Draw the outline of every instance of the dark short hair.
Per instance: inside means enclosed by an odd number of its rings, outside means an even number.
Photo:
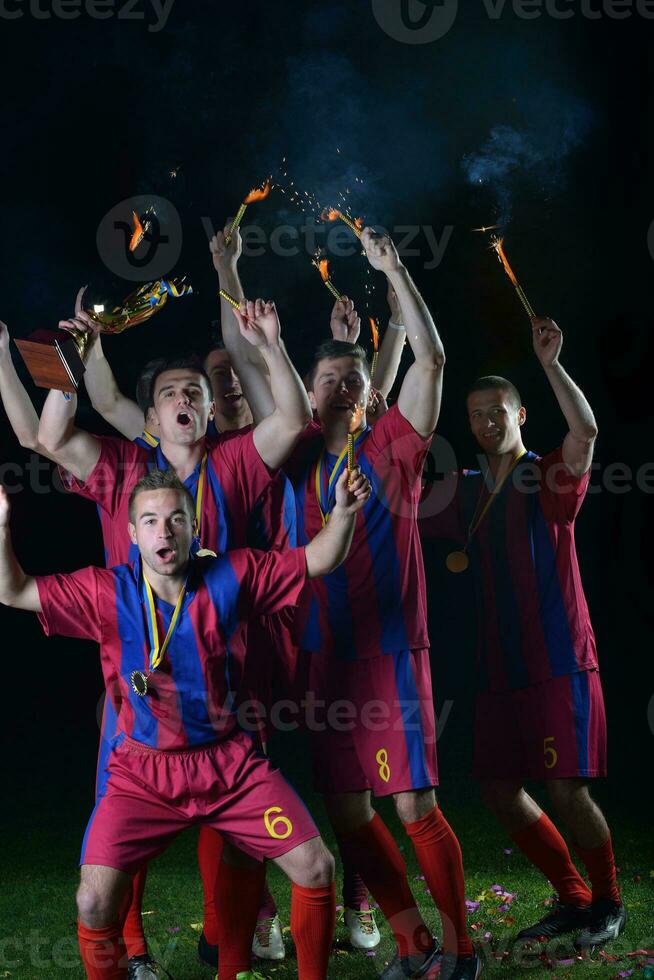
[[[135,521],[135,506],[136,498],[140,493],[161,490],[173,490],[182,494],[192,519],[195,517],[195,503],[189,490],[180,480],[174,470],[160,470],[156,469],[150,471],[138,480],[131,491],[128,503],[129,520],[133,525]]]
[[[312,364],[305,378],[307,390],[312,390],[318,365],[323,359],[335,359],[349,357],[357,359],[361,362],[366,378],[370,381],[370,370],[365,349],[361,345],[332,339],[322,343],[315,352]]]
[[[152,392],[152,380],[154,373],[158,370],[159,366],[165,362],[165,358],[156,358],[149,361],[144,367],[138,377],[136,387],[136,400],[141,410],[145,416],[153,404],[151,396]]]
[[[161,374],[168,371],[179,370],[189,370],[200,375],[203,378],[210,401],[213,400],[213,391],[211,381],[204,367],[202,362],[195,354],[173,358],[163,359],[152,375],[150,386],[150,397],[149,405],[154,405],[154,395],[157,381]]]
[[[518,410],[522,406],[522,402],[520,394],[516,386],[509,380],[500,376],[491,375],[478,378],[469,388],[466,395],[466,400],[472,393],[492,389],[505,391],[509,396],[511,401]]]

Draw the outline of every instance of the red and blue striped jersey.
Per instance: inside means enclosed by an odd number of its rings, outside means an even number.
[[[469,556],[474,577],[478,615],[478,688],[498,692],[523,688],[557,677],[597,668],[596,643],[582,584],[575,543],[574,524],[588,487],[590,473],[575,478],[565,467],[561,448],[541,458],[530,451],[522,458],[488,510],[470,543]],[[481,497],[482,507],[489,490],[480,471],[464,471],[450,475],[429,490],[429,513],[419,521],[420,532],[426,537],[450,538],[464,544],[467,531]],[[436,495],[444,501],[442,509],[437,506]]]
[[[372,428],[368,428],[356,444],[356,461],[372,486],[372,495],[358,515],[353,543],[346,561],[330,575],[310,581],[298,614],[298,639],[301,650],[320,651],[348,660],[364,659],[401,650],[428,647],[424,569],[416,519],[421,489],[422,465],[432,437],[422,438],[394,405]],[[325,446],[320,425],[310,422],[286,468],[295,492],[299,542],[306,545],[322,528],[322,516],[316,492],[316,469]],[[326,455],[321,468],[323,503],[328,504],[327,480],[336,460]]]
[[[207,460],[205,483],[202,504],[200,545],[218,553],[246,546],[249,521],[258,501],[274,476],[264,463],[254,445],[252,432],[234,433],[206,440]],[[78,481],[69,474],[61,473],[67,488],[97,503],[102,529],[106,565],[111,567],[133,561],[137,558],[137,547],[131,543],[127,532],[129,495],[136,482],[151,469],[168,469],[169,465],[158,444],[146,447],[120,438],[100,437],[101,453],[97,464],[85,484]],[[196,499],[200,468],[199,464],[184,483]]]
[[[228,736],[236,726],[235,700],[247,644],[248,621],[252,616],[273,614],[297,603],[306,581],[306,560],[303,548],[264,553],[248,549],[232,551],[217,558],[193,559],[179,621],[160,666],[148,679],[148,695],[140,698],[131,686],[130,675],[136,670],[148,673],[150,646],[139,561],[111,569],[90,567],[71,573],[36,578],[42,609],[39,617],[47,635],[55,634],[93,640],[101,644],[101,660],[106,686],[119,688],[107,699],[120,706],[116,729],[145,744],[161,749],[177,749],[215,742]],[[165,636],[174,607],[157,599],[158,635]]]

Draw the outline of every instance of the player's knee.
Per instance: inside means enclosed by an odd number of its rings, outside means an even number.
[[[102,928],[110,924],[115,917],[115,911],[107,898],[98,889],[87,883],[81,883],[78,889],[76,899],[79,917],[82,922],[92,928]]]
[[[480,797],[486,807],[496,814],[501,814],[519,808],[523,787],[519,784],[510,783],[503,781],[485,780],[480,783]]]
[[[323,842],[321,838],[314,838],[299,847],[293,857],[292,863],[287,872],[294,884],[309,888],[317,888],[330,884],[335,878],[335,863],[334,858]]]
[[[593,805],[588,785],[581,780],[573,779],[561,779],[548,781],[548,792],[554,806],[559,813],[563,815],[573,809],[577,811],[581,808],[586,808]]]
[[[436,802],[435,795],[433,790],[428,790],[424,791],[405,792],[394,795],[394,801],[397,814],[403,824],[413,823],[421,819],[434,809]]]

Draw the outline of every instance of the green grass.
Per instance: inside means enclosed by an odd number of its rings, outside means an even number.
[[[469,917],[477,941],[489,932],[492,938],[484,944],[485,976],[511,978],[524,975],[539,980],[592,977],[609,979],[633,968],[635,977],[642,977],[641,958],[625,955],[640,948],[654,949],[654,888],[651,822],[634,805],[602,803],[611,822],[620,868],[620,881],[630,918],[625,936],[606,951],[620,960],[608,963],[598,954],[588,961],[558,964],[543,962],[533,955],[528,962],[516,960],[509,941],[518,929],[542,917],[551,888],[519,853],[504,854],[508,841],[476,800],[473,782],[464,779],[441,794],[441,804],[461,840],[466,868],[467,898],[476,899],[496,883],[516,896],[508,912],[499,911],[499,901],[486,896],[479,911]],[[80,839],[89,810],[88,780],[93,748],[87,749],[89,769],[85,771],[86,757],[80,761],[81,780],[73,769],[60,775],[55,789],[46,770],[16,788],[13,798],[20,803],[3,835],[0,937],[0,976],[24,980],[67,980],[83,976],[76,945],[74,897]],[[191,831],[183,835],[166,854],[152,864],[144,901],[146,932],[151,948],[177,980],[212,979],[212,971],[199,963],[196,952],[202,904],[195,854],[196,833]],[[377,976],[392,953],[391,937],[380,915],[382,945],[374,958],[350,950],[343,924],[338,925],[329,976],[346,980]],[[438,932],[438,919],[420,876],[413,853],[386,800],[378,807],[401,845],[414,892],[428,924]],[[285,877],[272,867],[269,880],[285,927],[289,920],[290,888]],[[288,959],[280,965],[257,965],[264,975],[281,979],[297,975],[292,942],[286,931]],[[334,845],[319,802],[307,788],[303,795],[315,814],[330,848]],[[297,786],[308,786],[306,771],[296,761],[293,775]],[[556,950],[556,961],[574,955],[570,943]],[[495,958],[506,951],[508,958]]]

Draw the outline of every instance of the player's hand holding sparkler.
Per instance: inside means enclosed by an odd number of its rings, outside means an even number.
[[[274,302],[257,299],[253,301],[243,299],[240,303],[239,309],[233,309],[242,335],[249,343],[258,348],[271,348],[280,346],[281,328],[279,319]]]
[[[551,318],[538,316],[531,319],[532,329],[532,335],[534,350],[542,366],[546,369],[557,364],[563,344],[563,337],[561,329]]]
[[[232,219],[228,219],[223,231],[216,234],[211,238],[209,245],[212,256],[214,267],[219,274],[225,270],[235,268],[242,253],[242,239],[239,226],[235,228],[228,243],[227,235],[232,225]]]
[[[358,466],[355,466],[351,473],[347,469],[342,472],[336,486],[334,511],[338,509],[344,515],[356,514],[364,505],[371,495],[371,486],[369,481],[362,473]]]
[[[355,309],[353,301],[346,296],[342,296],[334,305],[331,312],[330,327],[332,335],[335,340],[343,341],[355,344],[358,338],[360,331],[361,321]]]
[[[375,232],[371,227],[365,227],[361,235],[361,241],[368,259],[373,268],[388,274],[401,268],[402,263],[392,240],[388,234]]]

